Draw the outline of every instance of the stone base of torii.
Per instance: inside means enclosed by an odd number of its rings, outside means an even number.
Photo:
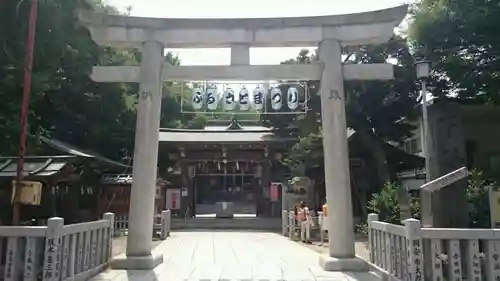
[[[155,194],[155,182],[157,170],[159,124],[161,105],[162,82],[166,80],[198,81],[203,80],[223,81],[320,80],[321,107],[325,169],[326,192],[330,214],[329,218],[329,254],[321,257],[320,264],[327,271],[368,271],[368,263],[355,257],[353,219],[346,128],[344,80],[380,80],[393,78],[393,66],[389,64],[343,65],[341,59],[341,48],[345,46],[379,44],[387,42],[393,34],[393,30],[405,17],[408,7],[404,5],[396,8],[357,14],[293,18],[246,19],[161,19],[106,15],[80,10],[79,19],[89,30],[94,41],[98,44],[108,46],[133,47],[142,49],[142,60],[140,66],[94,67],[91,77],[96,82],[131,82],[140,84],[133,167],[133,183],[130,201],[129,226],[126,256],[112,260],[112,268],[150,269],[162,262],[162,257],[153,255],[151,241]],[[249,65],[249,47],[298,47],[302,46],[319,46],[319,63],[304,65]],[[164,64],[164,50],[166,48],[231,48],[231,66],[175,66]]]

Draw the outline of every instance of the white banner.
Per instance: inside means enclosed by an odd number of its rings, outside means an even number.
[[[233,111],[238,109],[244,114],[252,108],[252,110],[268,112],[270,114],[279,114],[281,109],[285,107],[289,109],[287,113],[295,113],[299,114],[304,111],[297,112],[300,105],[300,100],[307,100],[308,94],[302,86],[296,84],[275,86],[276,84],[268,88],[269,85],[256,84],[255,88],[243,86],[236,89],[237,84],[226,84],[223,92],[219,91],[216,84],[212,83],[208,83],[203,87],[198,87],[192,90],[192,96],[191,101],[193,113],[204,111],[211,112],[221,109],[224,111]],[[267,105],[270,100],[270,107]]]
[[[248,90],[244,87],[240,90],[239,95],[239,102],[238,100],[240,110],[241,110],[245,111],[249,109],[250,103],[249,94]]]
[[[223,99],[224,105],[224,109],[230,111],[234,109],[236,101],[235,100],[235,96],[234,92],[231,88],[227,88],[224,92]]]
[[[214,88],[208,88],[206,92],[207,99],[206,100],[207,104],[207,108],[210,110],[216,110],[218,106],[218,100],[217,96],[216,91]]]
[[[260,88],[260,86],[258,86],[254,89],[253,94],[253,104],[256,110],[262,110],[264,106],[264,99],[265,95],[264,93],[264,89]]]
[[[290,109],[293,110],[297,109],[298,105],[298,100],[299,96],[297,88],[293,87],[290,87],[288,90],[287,95],[287,104]]]
[[[193,90],[192,105],[195,110],[198,110],[202,108],[203,106],[203,91],[201,88],[197,88]]]
[[[274,110],[278,110],[281,109],[282,105],[282,94],[281,90],[277,87],[276,87],[272,89],[271,94],[271,105]]]

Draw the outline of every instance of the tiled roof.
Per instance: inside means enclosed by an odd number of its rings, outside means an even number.
[[[121,184],[126,185],[130,185],[133,183],[133,179],[131,174],[106,174],[101,178],[101,182],[102,184],[115,185],[119,185]],[[157,178],[157,185],[162,186],[163,186],[170,183],[160,178]]]
[[[197,130],[183,130],[161,129],[159,136],[159,141],[162,142],[228,142],[232,143],[237,142],[267,142],[286,141],[295,140],[295,138],[285,138],[278,136],[271,132],[267,131],[219,131]]]
[[[219,126],[214,126],[209,129],[160,129],[159,138],[160,142],[217,142],[225,143],[248,142],[271,142],[294,141],[298,139],[294,137],[283,137],[276,134],[269,128],[256,126],[252,127],[245,127],[241,130],[226,130],[225,127],[219,127],[219,131],[214,128]],[[356,131],[349,129],[347,131],[347,137],[350,138]]]
[[[70,160],[76,158],[76,156],[41,156],[39,157],[26,157],[24,165],[24,171],[23,175],[26,177],[31,176],[50,176],[55,174],[61,170]],[[0,157],[0,177],[15,177],[17,169],[17,157]]]
[[[124,167],[129,167],[124,164],[110,159],[93,152],[89,152],[75,147],[67,143],[54,139],[50,139],[44,136],[40,136],[40,140],[44,143],[60,151],[76,156],[86,158],[93,158],[99,161],[105,162],[112,165]]]

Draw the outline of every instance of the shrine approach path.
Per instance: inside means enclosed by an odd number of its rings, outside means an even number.
[[[351,281],[358,280],[363,281],[380,280],[377,276],[371,273],[333,272],[325,272],[319,265],[319,254],[313,250],[278,234],[265,232],[209,231],[194,231],[190,232],[175,232],[153,250],[163,254],[164,262],[152,270],[147,271],[125,270],[116,270],[110,269],[94,277],[91,281],[154,281],[201,281],[218,280],[230,281],[235,280],[256,281],[260,280],[279,281]]]

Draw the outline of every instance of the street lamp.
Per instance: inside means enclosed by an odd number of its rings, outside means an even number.
[[[417,78],[421,81],[422,104],[422,134],[421,141],[423,152],[425,159],[426,182],[430,181],[430,159],[429,155],[430,151],[429,128],[428,124],[427,101],[427,81],[430,75],[431,63],[428,61],[419,61],[415,63]]]

